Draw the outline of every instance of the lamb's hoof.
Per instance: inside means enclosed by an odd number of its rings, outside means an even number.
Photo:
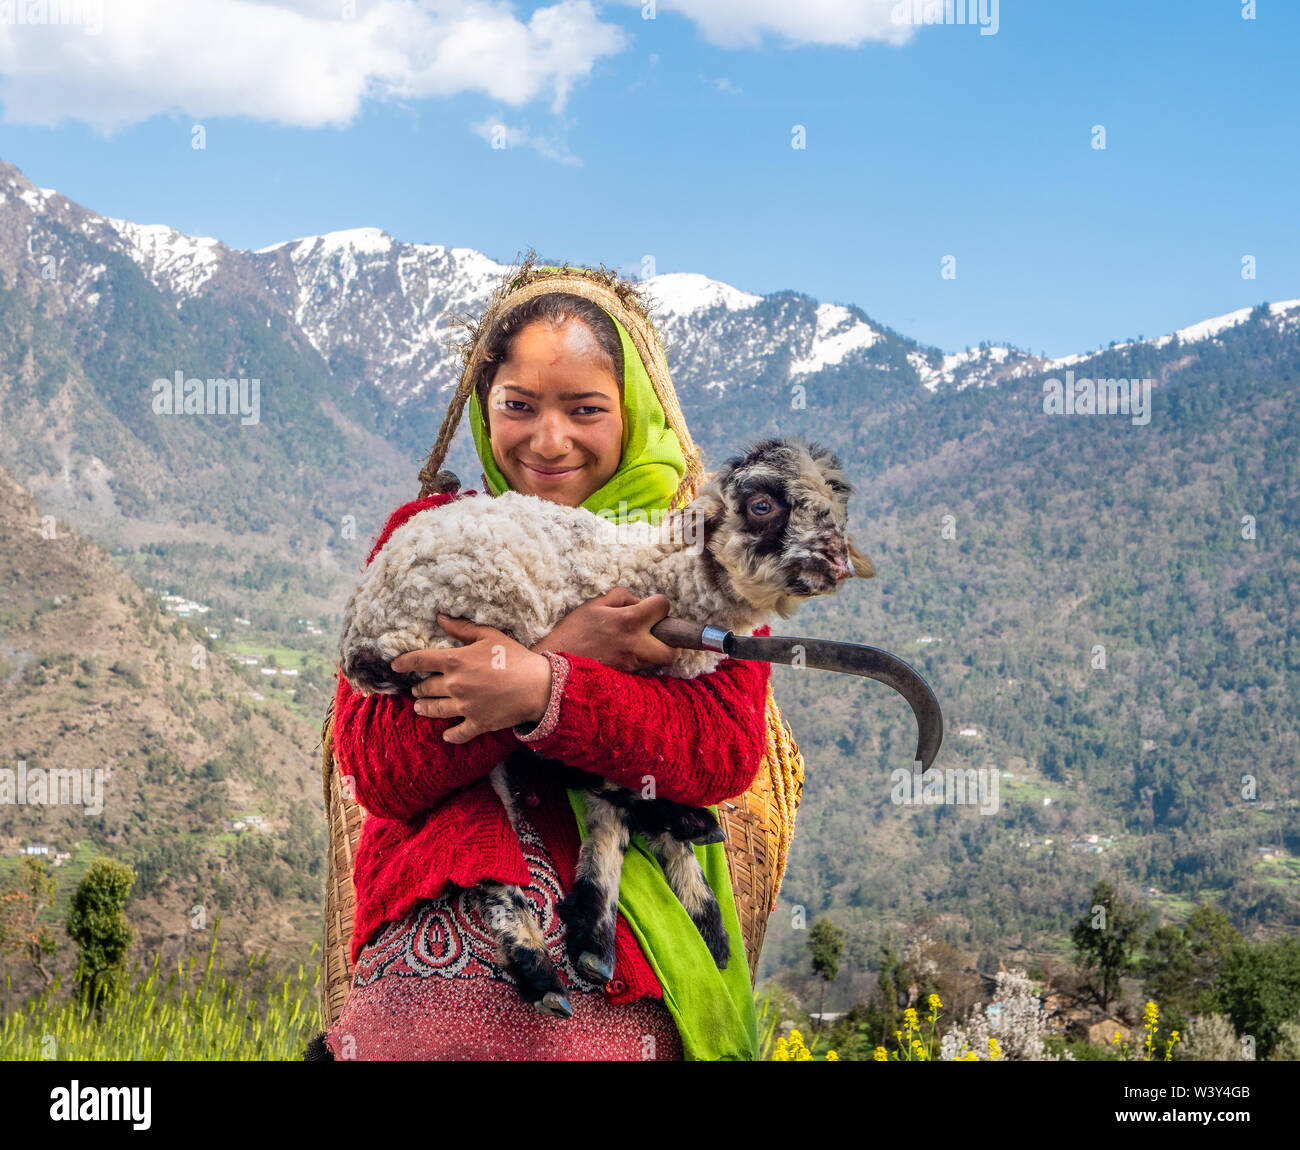
[[[718,969],[723,970],[727,968],[731,949],[729,936],[722,921],[720,910],[716,902],[711,902],[692,918]]]
[[[715,825],[712,829],[708,830],[690,840],[696,845],[707,845],[715,843],[724,842],[726,838],[726,830],[720,825]]]
[[[326,1032],[321,1032],[310,1041],[304,1052],[303,1059],[307,1061],[315,1061],[336,1060],[326,1044]]]
[[[567,996],[558,992],[552,991],[544,994],[542,998],[534,1003],[535,1009],[540,1013],[558,1019],[570,1019],[573,1014],[573,1008]]]
[[[605,960],[593,952],[585,951],[576,960],[577,968],[583,976],[589,980],[603,985],[613,978],[614,968],[613,963]]]

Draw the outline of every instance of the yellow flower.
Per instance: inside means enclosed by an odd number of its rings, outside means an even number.
[[[919,1020],[916,1010],[912,1008],[907,1008],[904,1012],[904,1029],[908,1031],[915,1031],[919,1030]]]
[[[928,1004],[931,1011],[938,1011],[942,1006],[940,998],[937,994],[931,994],[928,998]]]
[[[876,1046],[874,1051],[873,1058],[874,1061],[887,1061],[888,1057],[886,1049],[884,1046]]]
[[[998,1060],[1002,1058],[1002,1054],[1000,1046],[996,1038],[990,1037],[988,1041],[990,1060]]]
[[[835,1050],[828,1050],[825,1061],[839,1061],[839,1056]]]
[[[791,1061],[804,1061],[813,1060],[813,1056],[806,1045],[800,1030],[793,1028],[786,1039],[778,1039],[777,1046],[778,1053],[774,1056],[774,1060]]]

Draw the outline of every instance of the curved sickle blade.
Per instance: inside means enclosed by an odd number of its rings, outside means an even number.
[[[787,636],[753,637],[728,634],[722,645],[725,653],[735,658],[754,659],[775,663],[792,664],[800,651],[802,665],[874,679],[891,687],[906,699],[914,713],[918,728],[918,742],[915,759],[921,761],[923,769],[929,769],[938,753],[943,739],[943,719],[939,702],[925,679],[905,661],[881,649],[854,643]]]

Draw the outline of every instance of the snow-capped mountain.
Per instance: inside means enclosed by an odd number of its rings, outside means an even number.
[[[36,275],[58,282],[64,307],[94,308],[99,297],[94,284],[103,262],[79,260],[51,243],[50,225],[70,229],[89,243],[127,255],[158,289],[178,302],[207,293],[250,296],[276,306],[331,367],[356,383],[365,379],[396,408],[453,385],[459,366],[448,340],[460,338],[451,316],[475,316],[509,267],[473,249],[401,242],[378,228],[362,227],[280,242],[256,251],[233,250],[214,238],[189,236],[164,224],[145,224],[94,214],[52,189],[34,188],[17,168],[0,162],[0,215],[7,241],[0,266],[12,278]],[[859,309],[839,303],[816,303],[791,291],[763,297],[697,273],[667,273],[644,279],[683,401],[733,395],[756,384],[792,386],[833,368],[912,375],[927,391],[959,390],[1076,367],[1101,351],[1047,359],[1011,347],[986,345],[953,353],[920,346],[874,323]],[[1248,307],[1142,342],[1160,350],[1176,339],[1184,345],[1214,339],[1250,317]],[[1271,305],[1269,313],[1280,325],[1300,324],[1300,299]],[[1105,350],[1133,349],[1139,341],[1130,341]]]
[[[368,376],[395,403],[402,406],[432,389],[451,387],[459,370],[447,342],[458,335],[449,318],[480,314],[486,299],[510,268],[472,249],[400,243],[379,229],[360,228],[281,243],[252,254],[263,259],[265,281],[291,302],[293,317],[327,362],[342,350],[363,356]],[[854,351],[869,349],[883,337],[862,315],[839,305],[817,305],[804,323],[783,334],[773,330],[762,313],[764,298],[696,273],[669,273],[642,280],[673,364],[706,390],[723,391],[743,385],[779,340],[789,349],[791,379],[845,362]]]
[[[1131,340],[1099,349],[1053,358],[1038,356],[1010,347],[985,345],[954,354],[943,354],[932,350],[918,350],[908,356],[923,386],[932,391],[944,388],[959,390],[972,386],[979,387],[997,384],[1001,380],[1046,374],[1071,368],[1105,354],[1145,347],[1160,351],[1177,341],[1180,346],[1217,341],[1223,333],[1248,321],[1255,308],[1242,308],[1217,317],[1206,319],[1153,339]],[[1300,298],[1268,305],[1267,314],[1280,330],[1300,326]]]
[[[378,228],[358,228],[280,242],[256,251],[233,250],[214,238],[190,236],[163,224],[145,224],[94,214],[51,189],[35,189],[16,167],[0,163],[0,213],[13,240],[6,272],[16,279],[31,278],[41,270],[23,257],[23,244],[37,257],[60,227],[70,229],[92,243],[128,256],[158,289],[178,302],[206,294],[246,294],[274,302],[328,364],[374,384],[387,400],[399,407],[453,383],[459,368],[447,341],[460,335],[450,317],[476,315],[509,266],[471,249],[400,242]],[[753,384],[778,358],[789,381],[843,365],[883,366],[877,352],[887,336],[859,310],[839,304],[816,304],[791,292],[764,298],[697,273],[668,273],[644,279],[681,390],[724,395]],[[57,251],[55,267],[46,271],[46,288],[56,281],[66,306],[93,307],[99,297],[69,252]]]
[[[51,188],[36,188],[13,166],[0,162],[0,210],[10,242],[7,272],[22,276],[16,262],[26,246],[27,270],[62,283],[65,304],[93,308],[99,297],[93,285],[101,265],[62,261],[52,270],[42,245],[46,225],[67,227],[91,242],[130,257],[154,285],[178,301],[209,292],[245,292],[276,303],[327,363],[372,383],[396,408],[451,385],[459,369],[447,340],[458,335],[449,318],[476,314],[508,267],[471,248],[400,242],[377,227],[361,227],[277,243],[254,252],[230,248],[210,236],[192,236],[160,223],[144,225],[92,213]],[[1010,347],[982,347],[950,353],[917,345],[875,324],[858,309],[841,304],[816,304],[790,291],[763,297],[697,273],[668,273],[644,279],[676,379],[685,395],[732,395],[762,378],[774,384],[774,369],[790,386],[829,369],[853,366],[871,372],[910,371],[927,391],[960,390],[1071,368],[1102,352],[1082,352],[1052,360]],[[1144,342],[1155,348],[1212,340],[1247,319],[1253,309],[1243,308]],[[1300,323],[1300,299],[1271,305],[1269,315],[1285,326]],[[1133,339],[1107,351],[1137,346]]]

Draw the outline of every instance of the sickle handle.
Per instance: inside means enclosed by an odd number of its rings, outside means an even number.
[[[679,649],[700,650],[707,649],[703,640],[703,634],[707,625],[688,621],[668,615],[650,628],[650,633],[668,646]]]

